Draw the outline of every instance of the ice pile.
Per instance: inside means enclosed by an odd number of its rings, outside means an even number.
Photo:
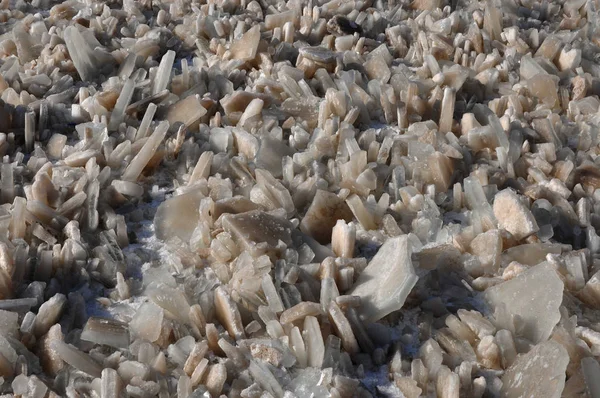
[[[600,236],[599,94],[600,86],[598,14],[596,1],[524,1],[359,0],[97,1],[2,0],[0,8],[0,90],[0,395],[32,397],[364,397],[382,394],[411,397],[595,397],[600,395]]]

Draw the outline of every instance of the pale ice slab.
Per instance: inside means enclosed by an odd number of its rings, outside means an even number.
[[[252,211],[235,215],[227,215],[223,217],[223,228],[233,236],[238,244],[250,252],[254,257],[263,254],[267,251],[275,250],[280,246],[279,241],[283,242],[287,244],[291,243],[291,224],[286,220],[282,219],[261,211]]]
[[[182,122],[187,127],[189,127],[196,122],[207,113],[206,109],[202,105],[200,96],[196,95],[192,95],[179,101],[170,107],[166,117],[170,124],[172,125],[178,122]]]
[[[233,43],[230,49],[231,54],[232,58],[246,61],[252,59],[256,56],[261,35],[260,28],[258,24],[250,29],[239,39]]]
[[[67,344],[59,340],[56,340],[51,343],[51,348],[56,351],[61,358],[70,365],[77,369],[94,377],[101,377],[102,366],[95,361],[87,354],[81,351],[75,347],[69,344]]]
[[[123,173],[121,179],[127,181],[136,181],[154,155],[168,132],[169,124],[166,120],[159,123],[159,124],[138,153],[131,161]]]
[[[348,294],[361,297],[362,303],[358,310],[360,317],[364,320],[372,322],[379,320],[392,312],[401,309],[408,295],[418,279],[411,261],[411,252],[409,246],[408,237],[404,235],[387,240],[381,247],[378,252],[360,275],[354,286]]]
[[[502,378],[503,386],[501,392],[501,397],[514,398],[544,397],[545,398],[559,398],[564,388],[565,382],[565,374],[569,359],[567,350],[560,344],[552,340],[539,344],[526,354],[519,357],[507,371]]]
[[[581,365],[587,391],[590,397],[596,397],[600,396],[600,366],[597,360],[592,357],[586,357],[581,360]]]
[[[64,40],[74,65],[82,80],[85,81],[91,79],[94,75],[94,71],[97,69],[94,64],[96,60],[94,56],[93,51],[90,46],[86,41],[77,28],[73,26],[70,26],[65,29],[64,36]]]
[[[189,241],[199,221],[199,209],[200,201],[204,196],[198,188],[190,192],[170,198],[159,206],[154,219],[154,223],[157,237],[163,240],[167,240],[173,237],[178,237],[185,242]]]
[[[317,190],[312,202],[300,224],[300,230],[309,235],[321,243],[326,244],[331,241],[333,228],[339,220],[344,220],[348,222],[352,220],[352,214],[349,208],[343,200],[333,193],[321,190]]]
[[[559,308],[562,302],[564,286],[555,269],[551,264],[545,262],[527,270],[513,279],[502,283],[487,290],[484,295],[488,303],[495,309],[500,306],[505,306],[505,310],[511,318],[520,317],[522,336],[536,343],[547,340],[551,334],[554,327],[560,319]],[[513,325],[505,324],[501,327],[511,330]],[[500,323],[508,323],[508,319],[499,320]]]
[[[135,315],[129,324],[129,328],[133,335],[151,342],[155,341],[159,338],[164,317],[164,312],[162,308],[151,302],[143,304],[136,312]]]
[[[127,324],[111,319],[104,319],[96,317],[90,317],[87,322],[81,335],[81,339],[98,344],[102,344],[117,348],[126,348],[129,344],[129,335],[127,327]]]

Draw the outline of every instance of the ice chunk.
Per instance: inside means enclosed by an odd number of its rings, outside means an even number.
[[[238,339],[245,337],[245,335],[240,313],[236,303],[232,300],[230,296],[223,287],[219,287],[215,290],[214,297],[216,315],[220,322],[227,330],[231,337]]]
[[[587,391],[590,397],[595,397],[600,396],[600,366],[596,359],[592,357],[586,357],[581,360],[582,371],[586,385]]]
[[[234,92],[223,97],[220,101],[221,106],[222,106],[225,113],[227,115],[237,112],[242,112],[246,110],[246,109],[253,100],[258,98],[256,93],[252,93],[245,91],[239,90]]]
[[[572,70],[576,68],[580,65],[582,57],[582,50],[573,48],[569,50],[563,49],[560,53],[557,63],[561,71]]]
[[[520,73],[521,79],[526,80],[531,78],[539,74],[547,75],[547,73],[528,53],[521,58],[520,69]]]
[[[51,346],[53,341],[58,340],[63,341],[64,337],[62,333],[60,324],[56,324],[51,327],[47,334],[42,337],[38,343],[38,347],[37,354],[44,371],[52,375],[56,375],[65,365],[63,361],[57,353]]]
[[[440,121],[439,124],[439,131],[443,133],[452,132],[453,117],[455,105],[456,98],[456,94],[455,90],[449,87],[445,87],[441,107]]]
[[[291,244],[291,239],[292,225],[285,220],[261,211],[252,211],[235,215],[224,215],[222,221],[224,229],[236,238],[237,243],[249,251],[254,256],[260,255],[264,253],[278,248],[280,241],[286,244]]]
[[[127,348],[129,345],[129,335],[127,325],[121,322],[109,319],[105,319],[94,317],[90,317],[87,322],[81,335],[81,339],[84,340],[93,342],[97,344],[102,344],[117,348]]]
[[[370,57],[370,59],[364,63],[364,67],[368,77],[372,80],[377,79],[383,84],[387,83],[391,77],[391,73],[388,65],[383,55],[377,54],[377,55]]]
[[[169,83],[171,75],[176,54],[175,51],[169,50],[164,55],[162,58],[155,76],[152,94],[157,94],[166,89]]]
[[[88,355],[71,345],[55,339],[51,344],[51,346],[63,360],[73,367],[94,377],[101,377],[102,366],[99,364]]]
[[[256,25],[248,30],[243,36],[233,43],[230,49],[232,56],[232,58],[245,61],[254,59],[256,56],[261,35],[260,29],[260,25]]]
[[[365,205],[363,201],[357,194],[353,194],[346,199],[346,202],[353,214],[365,230],[377,230],[377,224],[375,220],[373,212],[368,208]]]
[[[11,385],[13,389],[15,394],[19,396],[34,398],[41,398],[45,397],[48,390],[47,385],[34,375],[27,377],[23,374],[16,377]],[[49,394],[50,396],[53,394]]]
[[[215,202],[213,214],[213,218],[214,220],[218,219],[221,215],[227,213],[231,214],[235,214],[242,213],[254,210],[258,210],[261,208],[259,206],[248,199],[242,196],[233,196],[235,197],[222,199]]]
[[[503,262],[507,264],[512,261],[516,261],[521,264],[533,266],[545,261],[547,254],[560,254],[562,251],[559,244],[543,243],[532,243],[512,247],[502,252]]]
[[[227,371],[226,367],[222,364],[216,364],[211,366],[208,374],[206,378],[206,387],[212,396],[219,396],[222,390],[224,385],[227,378]]]
[[[486,1],[484,12],[484,22],[483,27],[485,31],[489,34],[491,40],[501,40],[502,26],[502,14],[501,10],[497,7],[490,1]]]
[[[182,122],[186,127],[190,127],[206,114],[206,110],[202,105],[200,97],[197,95],[191,95],[186,98],[181,100],[170,107],[167,114],[166,119],[172,125],[178,122]]]
[[[560,38],[556,35],[548,35],[539,47],[535,54],[535,57],[543,57],[551,61],[556,57],[562,48],[563,44]]]
[[[292,156],[294,152],[292,149],[283,142],[273,138],[264,136],[260,141],[260,146],[255,160],[256,166],[267,170],[276,178],[281,178],[282,174],[282,161],[285,156]]]
[[[361,297],[361,306],[358,310],[360,317],[364,320],[373,322],[378,320],[402,307],[408,295],[418,279],[411,261],[411,252],[408,237],[404,235],[389,239],[382,246],[366,268],[360,275],[354,286],[347,294]]]
[[[532,213],[523,203],[515,192],[510,189],[505,189],[497,194],[494,199],[493,210],[500,227],[508,231],[518,240],[525,238],[540,230]]]
[[[565,385],[566,371],[569,360],[568,352],[562,345],[552,340],[539,344],[526,354],[518,358],[506,372],[502,378],[503,385],[501,392],[502,397],[518,398],[533,397],[560,398]]]
[[[261,285],[266,299],[269,305],[270,309],[277,313],[282,312],[284,308],[281,298],[276,289],[275,285],[274,285],[270,275],[264,275],[262,279]]]
[[[51,158],[56,159],[60,159],[62,156],[62,151],[66,143],[68,138],[64,135],[56,133],[51,136],[48,142],[47,147],[47,153]]]
[[[149,302],[142,305],[136,313],[129,325],[131,332],[135,335],[151,342],[156,341],[159,337],[161,332],[164,315],[163,309],[151,302]]]
[[[33,150],[35,137],[35,112],[27,112],[25,115],[25,128],[24,130],[26,151],[30,152]]]
[[[277,380],[273,375],[267,366],[256,361],[251,361],[248,369],[254,380],[272,396],[279,398],[284,396],[283,390],[281,386]]]
[[[305,344],[308,360],[308,365],[312,367],[316,367],[320,368],[322,366],[324,353],[324,343],[323,339],[317,318],[312,316],[307,316],[304,320],[303,337]]]
[[[0,335],[7,336],[16,337],[18,332],[18,313],[14,312],[7,311],[0,309]]]
[[[464,196],[469,208],[475,210],[481,218],[481,224],[488,226],[494,226],[497,221],[494,215],[493,210],[488,201],[482,186],[477,177],[472,176],[464,179],[463,183],[464,185]]]
[[[351,223],[347,223],[343,220],[338,219],[335,225],[332,229],[331,239],[332,249],[338,257],[352,258],[355,250],[356,234],[356,227]]]
[[[125,84],[124,84],[120,94],[111,114],[110,120],[108,126],[109,131],[116,131],[122,121],[123,123],[126,108],[129,104],[133,96],[135,87],[134,85],[135,83],[132,79],[128,79]]]
[[[161,204],[157,210],[154,220],[154,224],[157,238],[167,240],[173,237],[177,237],[185,242],[189,241],[195,228],[196,228],[199,220],[199,208],[200,202],[204,196],[199,188],[192,191],[169,199]]]
[[[169,122],[163,121],[157,126],[155,130],[145,143],[141,149],[129,164],[123,173],[121,179],[125,181],[136,181],[146,166],[155,154],[159,146],[165,137],[169,127]]]
[[[136,361],[127,360],[120,363],[118,369],[118,375],[127,383],[135,377],[144,380],[148,378],[150,371],[149,366]]]
[[[245,109],[238,123],[239,126],[244,126],[247,121],[256,119],[261,113],[264,105],[264,101],[259,98],[254,98],[248,105]]]
[[[190,306],[184,294],[181,290],[174,288],[162,283],[154,283],[147,287],[145,292],[150,299],[156,304],[165,310],[164,314],[181,322],[186,323],[189,321],[189,316]]]
[[[430,176],[429,181],[435,185],[437,191],[442,192],[446,192],[449,188],[452,181],[454,170],[454,166],[452,160],[447,156],[439,152],[434,153],[429,155],[427,161],[427,165],[430,171]],[[451,125],[452,120],[450,122]]]
[[[36,336],[40,337],[46,333],[50,328],[53,325],[58,321],[67,302],[67,298],[62,294],[58,293],[41,305],[37,315],[35,319],[33,331]]]
[[[490,230],[475,237],[470,244],[470,251],[473,255],[477,256],[485,272],[493,275],[498,268],[500,260],[500,255],[502,251],[502,238],[499,230]]]
[[[310,236],[316,239],[319,243],[326,244],[331,241],[332,231],[339,219],[348,222],[353,219],[353,215],[348,206],[343,200],[333,193],[321,190],[317,190],[312,202],[300,224],[300,230]]]
[[[94,77],[95,73],[100,70],[97,66],[97,61],[91,46],[86,41],[76,26],[68,26],[64,32],[64,38],[67,49],[75,67],[80,76],[82,81],[87,81]]]
[[[115,398],[119,397],[122,389],[122,382],[116,370],[110,368],[106,368],[102,370],[101,377],[101,397],[111,398]]]
[[[554,267],[547,263],[541,263],[510,280],[490,288],[485,293],[486,300],[494,309],[503,305],[511,317],[518,317],[518,322],[522,323],[521,332],[522,336],[536,343],[547,340],[553,329],[560,319],[559,309],[563,298],[563,284]],[[499,326],[509,330],[513,329],[508,320],[498,320]]]
[[[324,65],[328,64],[335,63],[336,55],[334,52],[326,48],[320,46],[312,47],[308,46],[306,47],[302,47],[299,52],[302,57],[318,63]],[[374,55],[373,52],[368,55]]]
[[[294,22],[298,17],[298,12],[295,8],[287,11],[270,14],[265,16],[264,20],[265,22],[265,28],[268,30],[272,30],[277,27],[282,27],[288,22]]]
[[[329,318],[342,341],[342,344],[345,350],[350,354],[356,354],[359,350],[359,346],[351,326],[348,320],[342,311],[336,303],[333,300],[328,307]]]
[[[255,172],[257,184],[254,188],[259,187],[266,197],[262,202],[268,202],[274,209],[283,208],[289,216],[292,216],[296,210],[289,191],[275,178],[266,170],[256,169]],[[259,204],[263,204],[268,208],[267,203],[258,203]],[[253,200],[256,203],[258,202]]]
[[[149,103],[147,108],[145,112],[139,127],[136,132],[134,139],[136,141],[146,137],[149,131],[150,125],[153,119],[157,109],[157,105],[153,103]]]
[[[304,301],[288,309],[283,312],[280,317],[280,323],[283,324],[296,322],[303,319],[308,316],[315,316],[322,315],[323,311],[321,306],[319,303],[309,302]]]
[[[539,98],[540,101],[552,108],[558,105],[559,102],[558,97],[558,86],[556,80],[553,76],[546,74],[538,74],[527,80],[527,86],[532,95]]]

